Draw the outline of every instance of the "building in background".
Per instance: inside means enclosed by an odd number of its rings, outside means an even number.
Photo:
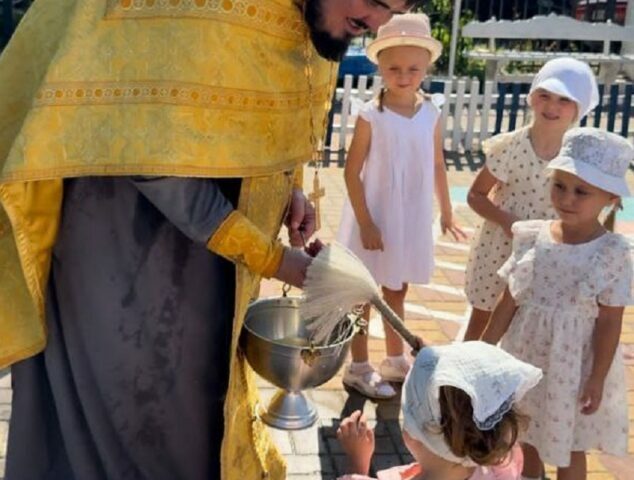
[[[492,17],[499,19],[524,19],[539,15],[555,14],[572,16],[580,20],[599,22],[610,20],[616,23],[624,24],[628,0],[487,0],[462,0],[462,10],[470,10],[478,21],[484,21]]]
[[[574,15],[576,19],[594,22],[603,22],[607,20],[623,25],[625,24],[626,14],[628,4],[628,0],[579,0],[574,11]]]

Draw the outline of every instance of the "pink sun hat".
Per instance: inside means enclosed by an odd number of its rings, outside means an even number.
[[[406,14],[396,15],[387,23],[382,26],[378,29],[377,37],[366,48],[366,53],[369,59],[374,63],[378,63],[378,55],[381,51],[391,47],[402,46],[414,46],[423,48],[427,50],[431,53],[431,63],[435,62],[442,53],[442,43],[432,37],[429,19],[427,15],[419,13],[408,13]]]

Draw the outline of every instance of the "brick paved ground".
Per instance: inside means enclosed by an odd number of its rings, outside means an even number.
[[[331,380],[317,389],[306,393],[317,407],[320,418],[315,426],[301,431],[287,432],[271,429],[276,442],[288,462],[288,480],[332,480],[343,471],[344,457],[334,436],[339,419],[358,409],[363,409],[376,428],[377,448],[372,467],[377,469],[412,461],[401,439],[399,423],[399,399],[379,403],[366,400],[356,394],[343,390],[340,372]],[[413,331],[432,343],[446,343],[454,339],[459,332],[467,307],[462,293],[467,247],[463,244],[456,244],[448,238],[439,237],[435,246],[437,267],[430,287],[412,286],[407,297],[407,324]],[[629,457],[618,459],[609,456],[592,454],[589,463],[589,480],[632,480],[634,471],[634,308],[627,308],[622,337],[626,353],[630,430]],[[327,195],[322,210],[322,230],[318,236],[326,241],[331,240],[339,222],[339,217],[345,194],[341,169],[333,166],[322,170],[322,183],[326,185]],[[3,475],[7,433],[10,414],[10,377],[7,371],[0,371],[0,480]],[[461,159],[449,160],[449,180],[457,201],[462,193],[457,187],[467,187],[473,178],[472,168]],[[378,363],[383,357],[384,349],[380,322],[374,321],[371,327],[370,347],[371,361]],[[477,218],[465,205],[455,202],[455,213],[461,225],[471,232]],[[262,284],[261,296],[281,295],[281,284],[269,281]],[[262,379],[260,385],[263,402],[267,401],[276,390]],[[634,234],[634,223],[620,223],[619,230]],[[307,189],[313,173],[308,172],[306,176]],[[549,477],[554,478],[551,468]]]

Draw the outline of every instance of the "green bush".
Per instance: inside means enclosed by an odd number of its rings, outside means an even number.
[[[451,30],[453,19],[453,0],[429,0],[416,10],[427,14],[429,16],[432,29],[432,36],[442,42],[443,46],[443,53],[436,63],[435,68],[437,74],[448,74],[451,39]],[[455,68],[454,75],[459,76],[477,77],[482,80],[484,77],[484,62],[471,60],[465,55],[472,49],[474,44],[472,39],[459,36],[457,44]],[[460,20],[460,30],[467,23],[473,19],[473,14],[468,10],[463,10]]]

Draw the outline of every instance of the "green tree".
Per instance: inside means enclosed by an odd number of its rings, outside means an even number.
[[[453,0],[429,0],[424,2],[422,7],[418,7],[418,11],[425,13],[429,16],[432,29],[432,36],[443,43],[443,53],[435,65],[436,72],[440,74],[448,72],[453,14],[453,8],[454,4]],[[473,39],[459,36],[457,44],[455,69],[454,74],[458,76],[464,75],[469,76],[477,76],[482,79],[484,76],[484,67],[483,63],[470,60],[466,55],[473,47]],[[461,14],[460,23],[460,29],[474,18],[471,11],[467,10],[463,10]]]

